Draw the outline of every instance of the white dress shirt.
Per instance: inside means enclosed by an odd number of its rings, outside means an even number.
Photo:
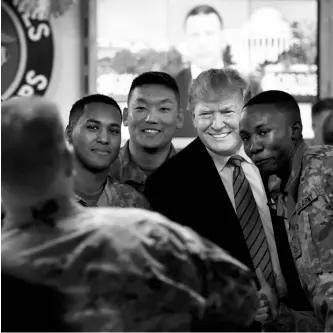
[[[254,198],[256,202],[263,225],[264,230],[268,244],[273,268],[277,289],[280,296],[286,295],[286,284],[281,270],[274,236],[274,232],[269,209],[267,202],[268,202],[263,183],[258,169],[250,158],[246,154],[242,145],[236,154],[244,158],[244,160],[241,164],[241,166],[252,190]],[[235,211],[236,212],[233,187],[233,177],[234,165],[227,163],[231,156],[221,156],[214,153],[207,149],[214,162]]]

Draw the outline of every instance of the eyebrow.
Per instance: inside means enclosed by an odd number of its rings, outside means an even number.
[[[160,104],[165,103],[173,103],[173,101],[171,99],[167,98],[163,99],[163,100],[156,102]],[[139,98],[134,101],[137,103],[147,103],[147,101],[143,98]]]
[[[256,125],[256,129],[259,129],[268,125],[269,124],[264,123],[260,123]]]
[[[218,109],[218,112],[229,111],[234,111],[232,110],[236,107],[233,105],[228,105],[226,106]],[[200,110],[203,112],[216,112],[216,110],[211,110],[213,109],[207,106],[205,106],[204,109]]]
[[[97,124],[97,125],[101,125],[103,123],[99,121],[94,119],[89,119],[85,122],[87,123],[89,122]],[[109,126],[121,128],[119,127],[121,126],[117,123],[111,123],[107,125]]]

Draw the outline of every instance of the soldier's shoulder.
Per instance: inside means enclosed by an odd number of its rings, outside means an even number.
[[[305,149],[304,157],[308,159],[324,160],[333,157],[333,146],[327,145],[317,145],[315,146],[310,146]]]
[[[199,242],[200,237],[190,229],[173,222],[168,219],[159,213],[137,208],[129,208],[125,209],[121,208],[90,208],[94,210],[94,218],[99,226],[100,233],[105,237],[116,237],[117,233],[120,233],[124,235],[129,234],[141,235],[139,238],[143,239],[141,236],[148,237],[153,237],[157,241],[160,237],[165,240],[186,242],[185,241]]]
[[[332,173],[333,167],[333,146],[325,145],[322,145],[318,146],[313,146],[306,148],[304,153],[303,164],[307,167],[306,169],[307,171],[312,173],[317,170],[323,171],[323,167],[326,171],[331,171]]]

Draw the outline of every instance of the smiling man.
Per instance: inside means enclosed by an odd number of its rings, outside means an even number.
[[[244,151],[239,133],[239,121],[242,108],[250,95],[249,86],[235,69],[213,69],[202,72],[190,85],[188,108],[191,114],[198,136],[193,142],[164,164],[147,179],[145,193],[153,209],[178,222],[193,228],[200,234],[222,246],[234,256],[257,272],[267,289],[276,286],[282,296],[285,291],[285,284],[276,249],[270,213],[264,188],[258,169]],[[253,325],[250,330],[261,331],[260,323],[264,323],[274,318],[274,300],[268,297],[268,301],[262,301],[256,318],[258,326]],[[205,325],[197,327],[200,331],[210,330],[233,331],[240,328],[226,325],[217,318],[210,318]]]
[[[333,146],[319,146],[307,147],[302,136],[302,124],[299,106],[293,97],[285,92],[273,90],[261,93],[247,103],[241,116],[240,133],[244,143],[245,150],[267,179],[270,175],[269,188],[272,202],[276,208],[277,214],[283,218],[291,250],[303,288],[322,326],[318,331],[332,332],[333,328],[333,184]],[[318,327],[297,327],[295,331],[315,331]]]
[[[130,185],[137,189],[138,191],[143,192],[145,183],[147,176],[151,174],[158,168],[168,159],[177,153],[176,152],[171,142],[177,130],[182,127],[183,121],[183,114],[179,102],[180,97],[178,87],[175,80],[168,73],[158,72],[145,72],[134,79],[129,92],[128,99],[128,107],[124,111],[124,125],[129,127],[130,140],[122,147],[118,159],[111,165],[110,172],[110,176],[114,179]]]
[[[66,129],[67,137],[69,142],[73,147],[75,154],[75,168],[74,186],[78,201],[85,206],[108,206],[129,207],[148,208],[149,206],[144,197],[133,188],[127,185],[115,182],[109,178],[108,173],[110,166],[115,160],[119,153],[121,141],[121,126],[122,116],[120,107],[113,99],[107,96],[97,94],[84,97],[75,103],[71,110],[69,118],[69,123]]]

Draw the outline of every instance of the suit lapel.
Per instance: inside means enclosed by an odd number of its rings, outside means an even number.
[[[203,209],[207,209],[207,216],[214,215],[214,219],[203,221],[207,228],[211,228],[211,233],[215,233],[215,235],[220,241],[213,240],[249,267],[253,269],[253,265],[238,219],[223,183],[212,159],[205,147],[198,137],[188,147],[188,156],[184,157],[188,160],[191,160],[191,165],[194,165],[189,174],[192,180],[192,190],[200,196],[200,202],[195,202],[201,205]],[[209,210],[214,211],[211,215]]]

